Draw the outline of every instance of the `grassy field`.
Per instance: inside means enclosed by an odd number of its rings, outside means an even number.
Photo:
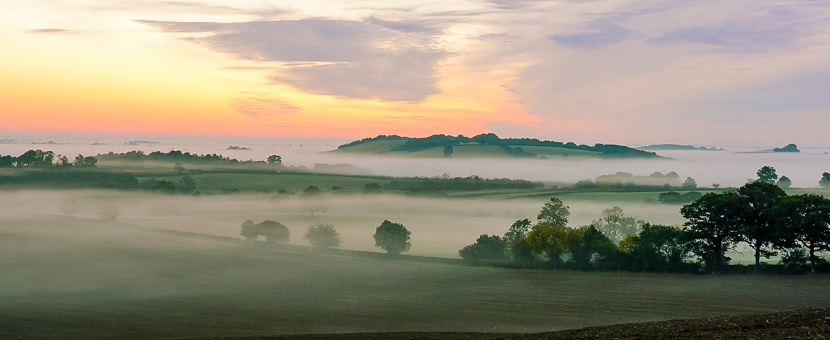
[[[119,225],[74,218],[6,216],[0,219],[0,314],[0,338],[53,339],[173,339],[308,333],[415,331],[536,332],[621,323],[699,317],[825,306],[830,304],[829,276],[776,277],[659,275],[554,271],[530,271],[377,260],[286,252],[136,231]]]
[[[402,145],[406,143],[406,140],[388,140],[386,141],[374,141],[368,142],[345,148],[333,150],[330,152],[350,153],[377,154],[388,153],[391,149]]]
[[[191,176],[196,181],[197,189],[202,192],[219,192],[223,189],[230,189],[234,188],[244,191],[267,190],[275,192],[282,190],[298,193],[309,186],[316,186],[325,191],[330,191],[335,185],[351,191],[359,191],[368,183],[378,183],[382,185],[389,183],[387,179],[371,177],[336,175],[259,172],[208,172],[204,173],[196,172],[189,172],[185,175]],[[171,181],[178,183],[185,174],[177,174],[172,173],[163,175],[139,176],[140,181],[151,179]]]

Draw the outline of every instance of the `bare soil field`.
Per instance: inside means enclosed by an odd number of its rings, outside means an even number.
[[[495,333],[507,334],[547,332],[617,324],[744,314],[830,306],[830,276],[707,276],[517,270],[383,259],[357,258],[259,248],[139,230],[124,225],[62,216],[0,216],[0,339],[172,339],[240,337],[333,333],[419,332],[442,332],[434,338],[453,339],[447,332]],[[467,339],[475,334],[455,334]]]
[[[600,339],[749,339],[766,340],[789,339],[830,339],[830,308],[821,308],[779,312],[720,317],[613,325],[535,334],[462,333],[364,333],[308,335],[213,339],[220,340],[345,340],[370,339],[429,340],[445,339],[450,340],[541,340]]]

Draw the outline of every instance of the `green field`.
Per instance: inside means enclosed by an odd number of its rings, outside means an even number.
[[[351,153],[374,154],[381,154],[390,152],[391,149],[402,145],[407,142],[404,140],[389,140],[385,141],[374,141],[368,142],[345,148],[333,150],[330,152]]]
[[[165,180],[178,183],[184,175],[189,175],[196,181],[197,189],[202,192],[218,192],[222,190],[235,188],[244,191],[267,190],[275,192],[279,190],[285,190],[289,192],[299,192],[309,186],[316,186],[325,191],[329,191],[335,186],[339,186],[346,190],[353,191],[360,190],[368,183],[377,183],[384,185],[389,181],[381,178],[338,175],[282,173],[268,172],[208,172],[204,173],[196,172],[190,172],[183,174],[170,174],[146,176],[139,176],[140,181],[151,179]]]
[[[208,240],[151,233],[119,224],[107,224],[88,219],[43,216],[0,219],[0,315],[0,339],[189,339],[286,334],[409,331],[536,332],[633,322],[691,318],[827,306],[830,302],[830,276],[705,276],[518,270],[358,258],[248,247]]]

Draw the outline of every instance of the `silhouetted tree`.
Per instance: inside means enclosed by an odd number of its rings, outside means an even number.
[[[339,247],[342,241],[339,232],[330,224],[321,224],[323,223],[314,225],[308,227],[303,238],[316,247],[325,249],[326,248]]]
[[[563,202],[557,198],[551,198],[549,202],[544,205],[537,217],[538,222],[540,223],[563,226],[567,225],[570,214],[568,206],[565,206]]]
[[[450,157],[453,155],[454,151],[452,146],[448,145],[446,145],[443,149],[443,155],[446,157]]]
[[[615,243],[604,234],[593,226],[584,226],[577,229],[570,229],[566,238],[565,244],[571,255],[570,260],[578,269],[586,270],[594,267],[595,263],[605,260],[613,256],[617,247]]]
[[[267,158],[267,163],[270,165],[277,167],[282,166],[282,160],[281,156],[277,155],[272,155]]]
[[[76,199],[68,199],[60,204],[58,208],[60,212],[68,216],[73,216],[81,211],[81,207]]]
[[[505,240],[496,235],[489,236],[487,235],[480,235],[474,244],[467,245],[459,251],[459,256],[466,260],[508,260],[507,249],[507,244]]]
[[[266,237],[266,243],[272,244],[275,243],[284,243],[290,241],[290,232],[286,226],[278,222],[271,220],[266,220],[256,225],[257,234]]]
[[[741,207],[739,225],[741,238],[751,246],[755,253],[755,271],[759,271],[760,257],[768,257],[777,254],[769,248],[775,243],[776,233],[772,214],[775,207],[787,195],[779,186],[761,181],[756,181],[745,185],[738,190]]]
[[[687,178],[682,185],[682,188],[685,190],[693,190],[697,188],[697,184],[695,180],[691,177],[687,177]]]
[[[824,172],[819,182],[820,187],[825,188],[830,188],[830,173],[828,172]]]
[[[740,220],[741,204],[738,195],[732,191],[723,193],[708,193],[696,201],[682,208],[681,213],[688,221],[684,224],[693,252],[705,262],[707,271],[714,272],[719,272],[721,266],[728,262],[729,258],[724,255],[726,251],[734,248],[735,244],[740,241]]]
[[[252,241],[256,239],[259,235],[257,230],[256,225],[252,220],[248,219],[242,223],[241,228],[240,235],[244,237],[248,241]]]
[[[792,183],[792,181],[786,176],[781,176],[779,180],[778,181],[778,186],[783,189],[788,189],[791,187]]]
[[[375,241],[375,246],[384,249],[390,254],[396,255],[409,250],[412,244],[409,241],[411,233],[403,225],[386,220],[384,220],[380,226],[376,228],[376,231],[373,237]]]
[[[678,228],[670,226],[645,224],[640,233],[636,236],[629,236],[620,243],[620,252],[630,255],[634,261],[635,270],[656,271],[677,271],[688,257],[691,250],[683,231]]]
[[[528,219],[522,219],[514,222],[510,227],[508,231],[504,234],[503,239],[510,248],[517,241],[525,237],[529,231],[532,225],[531,221]]]
[[[782,238],[782,246],[790,248],[800,245],[807,249],[809,253],[811,272],[815,273],[815,268],[819,258],[815,252],[830,250],[830,200],[819,195],[811,194],[787,196],[781,201],[774,213],[777,221],[778,231]]]
[[[772,184],[776,183],[778,176],[774,167],[768,166],[764,166],[756,172],[759,181],[761,181]]]

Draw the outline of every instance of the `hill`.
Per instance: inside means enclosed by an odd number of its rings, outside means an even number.
[[[506,157],[533,158],[564,157],[649,158],[663,158],[655,153],[636,149],[625,146],[612,144],[578,145],[572,142],[567,143],[529,138],[500,138],[492,132],[471,137],[445,135],[441,134],[422,138],[413,138],[394,135],[380,135],[376,137],[358,140],[340,146],[333,152],[367,154],[379,154],[402,155],[417,157],[446,157],[471,158]]]
[[[666,144],[657,144],[653,145],[644,146],[637,149],[644,150],[690,150],[713,151],[721,151],[724,149],[713,147],[709,148],[701,146],[702,147],[696,147],[692,145],[667,144]]]

